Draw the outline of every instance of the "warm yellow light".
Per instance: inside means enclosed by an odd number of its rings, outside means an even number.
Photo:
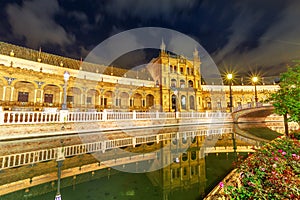
[[[254,83],[258,82],[258,78],[259,77],[256,76],[252,77],[252,82],[254,82]]]
[[[233,78],[233,74],[227,74],[226,77],[229,81],[230,80]]]

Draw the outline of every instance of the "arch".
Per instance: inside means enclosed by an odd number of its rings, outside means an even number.
[[[0,79],[0,102],[3,100],[5,100],[3,95],[5,83],[3,79],[1,77]]]
[[[173,108],[176,112],[177,110],[177,98],[175,94],[173,94],[172,97],[172,110]]]
[[[189,105],[191,110],[194,110],[195,108],[195,103],[194,96],[190,95],[192,96],[189,96]]]
[[[60,96],[61,88],[59,86],[52,84],[48,84],[43,87],[43,101],[46,106],[50,106],[53,105],[58,106],[58,105],[60,102]],[[39,99],[37,99],[37,102],[39,102]]]
[[[134,108],[141,108],[142,106],[142,95],[138,93],[135,93],[133,96],[133,104]]]
[[[185,80],[181,79],[180,82],[180,88],[185,88]]]
[[[34,83],[26,81],[17,81],[14,86],[15,91],[13,95],[15,97],[12,99],[23,104],[24,105],[33,105],[34,100],[35,96],[35,88],[36,88]]]
[[[175,79],[171,79],[171,86],[170,84],[171,88],[176,88],[177,86],[177,80]]]
[[[123,108],[125,108],[129,107],[129,94],[125,92],[121,92],[119,97],[120,99],[120,105],[119,106]]]
[[[92,105],[94,106],[99,104],[99,95],[100,95],[99,91],[98,91],[95,89],[90,89],[87,91],[87,95],[85,100],[87,105]]]
[[[80,89],[76,87],[70,87],[69,89],[68,87],[67,94],[67,103],[70,105],[81,105],[81,93],[82,93]]]
[[[186,108],[186,97],[187,96],[183,95],[181,97],[181,108],[185,110]]]
[[[191,80],[189,80],[188,83],[189,88],[193,88],[193,81]]]
[[[154,96],[152,94],[148,94],[146,97],[146,107],[149,108],[154,106]]]
[[[113,103],[113,99],[114,93],[111,91],[105,91],[103,97],[103,102],[104,108],[112,108]]]

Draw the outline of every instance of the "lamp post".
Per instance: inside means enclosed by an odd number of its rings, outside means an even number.
[[[230,108],[230,112],[232,112],[232,106],[233,108],[232,101],[232,90],[231,86],[232,84],[233,74],[229,73],[231,74],[227,74],[226,77],[229,82],[229,97],[230,101],[229,106]]]
[[[256,85],[258,81],[258,77],[257,76],[253,76],[255,77],[252,77],[252,81],[254,85],[255,89],[255,106],[257,106],[258,100],[257,94],[257,90]]]
[[[64,149],[62,145],[61,147],[57,148],[57,165],[58,169],[57,174],[58,179],[57,184],[57,193],[55,197],[55,200],[61,200],[60,187],[61,172],[61,168],[63,164],[63,162],[65,158],[64,153]],[[61,140],[61,146],[63,142]]]
[[[70,76],[69,72],[65,71],[64,74],[64,89],[63,93],[64,91],[63,99],[62,110],[67,110],[67,81],[68,81]]]

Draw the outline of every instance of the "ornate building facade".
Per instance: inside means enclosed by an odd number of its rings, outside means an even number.
[[[229,92],[229,86],[219,85],[203,85],[201,82],[201,63],[197,49],[193,54],[193,59],[189,59],[182,56],[176,56],[168,54],[163,43],[161,49],[159,56],[153,59],[145,68],[128,70],[110,66],[106,66],[90,63],[50,54],[6,43],[0,42],[0,105],[5,110],[29,110],[40,111],[49,108],[56,108],[60,109],[64,100],[64,89],[66,86],[66,93],[67,107],[71,110],[78,110],[82,111],[110,109],[121,111],[130,111],[135,110],[140,111],[157,110],[169,112],[180,111],[228,110]],[[250,85],[232,85],[233,97],[233,106],[238,106],[247,103],[252,104],[254,101],[254,86]],[[257,85],[257,95],[259,101],[263,101],[267,98],[268,94],[277,90],[278,85]],[[66,71],[70,76],[68,80],[63,79]]]

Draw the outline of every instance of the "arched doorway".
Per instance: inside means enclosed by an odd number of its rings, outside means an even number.
[[[142,95],[137,93],[135,93],[133,97],[133,105],[135,109],[138,109],[142,107]]]
[[[45,86],[44,89],[43,101],[45,106],[59,106],[60,96],[60,90],[59,86],[51,84],[49,84]],[[37,99],[37,102],[40,102],[40,99]]]
[[[177,99],[175,94],[173,94],[172,97],[172,110],[173,108],[176,112],[177,110]]]
[[[190,109],[193,110],[195,109],[194,96],[190,96],[189,99],[189,101]]]
[[[75,87],[70,87],[67,91],[67,103],[69,107],[81,107],[81,90],[79,88]]]
[[[149,93],[146,97],[146,107],[149,108],[153,107],[154,105],[154,96],[150,94]]]
[[[96,107],[94,106],[99,105],[99,93],[98,91],[94,89],[90,89],[89,91],[88,89],[86,100],[85,98],[86,104],[89,107]]]
[[[122,108],[128,108],[129,106],[129,101],[128,103],[129,98],[129,94],[125,92],[122,92],[119,97],[120,99],[119,105],[120,104],[119,106]]]
[[[111,91],[107,91],[104,93],[103,104],[101,105],[104,105],[104,108],[112,108],[113,104],[113,92]]]
[[[25,81],[19,81],[14,85],[15,91],[14,96],[14,100],[17,100],[18,103],[22,105],[33,105],[34,100],[35,96],[34,94],[35,92],[35,87],[33,83]]]

